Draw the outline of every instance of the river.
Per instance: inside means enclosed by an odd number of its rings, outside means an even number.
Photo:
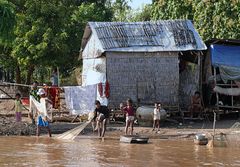
[[[51,138],[43,137],[38,138],[34,137],[0,137],[0,166],[77,166],[91,167],[104,166],[132,166],[136,167],[147,166],[151,167],[158,166],[168,166],[173,167],[181,166],[185,167],[190,166],[240,166],[240,148],[227,148],[225,147],[209,148],[205,146],[195,146],[192,141],[154,140],[150,140],[149,144],[125,144],[113,139],[106,139],[102,141],[98,139],[80,139],[77,141],[62,141]]]

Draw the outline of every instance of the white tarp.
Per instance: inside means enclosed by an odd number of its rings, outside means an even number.
[[[95,59],[83,59],[83,63],[82,80],[82,84],[83,86],[92,85],[100,83],[105,83],[106,81],[106,59],[104,58],[99,58]]]
[[[81,87],[83,86],[74,86],[64,87],[65,95],[65,99],[67,107],[73,115],[79,115],[86,114],[90,112],[94,111],[95,107],[95,102],[97,94],[97,86],[95,85],[88,85],[88,86]]]

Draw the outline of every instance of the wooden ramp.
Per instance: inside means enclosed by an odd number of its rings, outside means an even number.
[[[74,138],[78,136],[91,122],[92,121],[88,121],[80,125],[75,128],[65,132],[61,134],[56,136],[55,138],[59,139],[68,140],[74,140]]]

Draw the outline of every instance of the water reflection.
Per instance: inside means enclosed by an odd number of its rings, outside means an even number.
[[[80,139],[77,141],[73,141],[69,142],[46,138],[24,137],[0,137],[0,166],[173,166],[171,167],[180,166],[239,166],[240,163],[239,158],[240,149],[236,148],[226,148],[222,147],[218,148],[211,148],[204,146],[195,146],[192,141],[177,141],[155,140],[150,140],[150,143],[144,145],[119,143],[119,140],[107,139],[104,141],[97,139]]]

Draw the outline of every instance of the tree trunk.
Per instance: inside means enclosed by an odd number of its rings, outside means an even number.
[[[16,66],[16,72],[15,70],[16,76],[16,82],[17,84],[21,84],[21,71],[19,65]]]
[[[29,65],[28,72],[27,70],[27,75],[26,84],[29,85],[31,84],[33,72],[35,68],[35,66],[33,65]]]

